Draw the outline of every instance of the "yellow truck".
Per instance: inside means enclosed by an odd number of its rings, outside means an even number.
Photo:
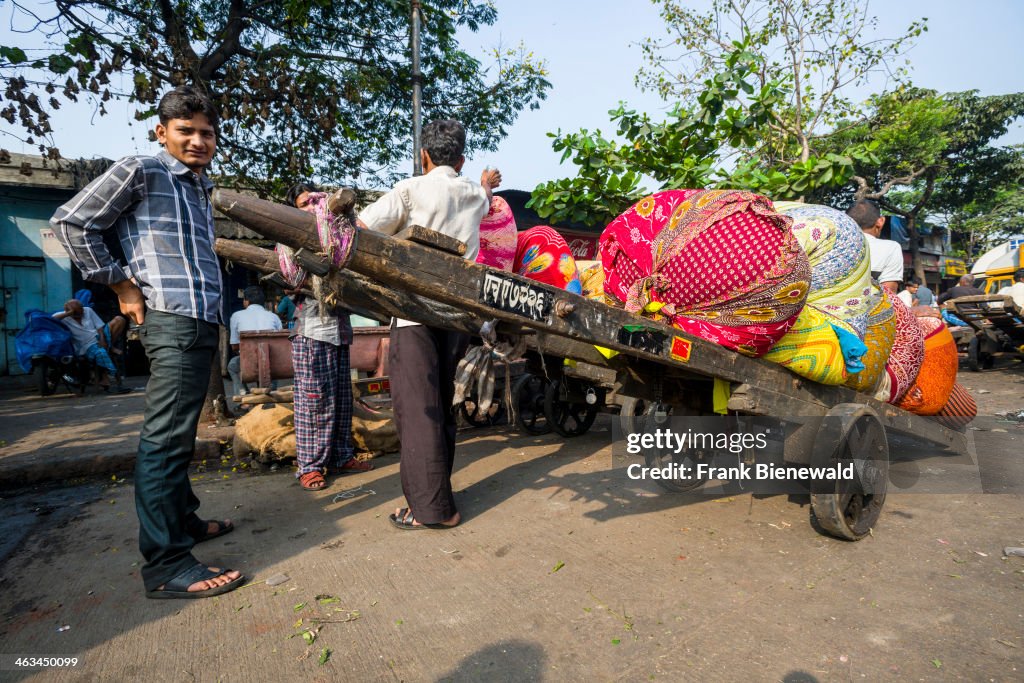
[[[974,264],[971,269],[971,274],[975,276],[975,285],[983,289],[986,294],[996,294],[1003,288],[1013,284],[1014,273],[1019,269],[1024,268],[1024,236],[1017,236],[983,254]]]

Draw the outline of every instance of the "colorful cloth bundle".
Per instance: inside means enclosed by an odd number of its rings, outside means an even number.
[[[584,297],[598,301],[605,302],[606,298],[604,292],[604,287],[605,275],[603,267],[600,263],[596,263],[580,271],[580,279],[582,286],[582,293]]]
[[[907,393],[913,385],[919,373],[924,356],[924,336],[916,318],[905,304],[894,296],[887,296],[893,311],[895,326],[895,335],[886,365],[886,371],[876,391],[875,398],[896,405]]]
[[[792,202],[775,202],[775,210],[793,219],[793,233],[808,257],[811,269],[811,279],[807,303],[834,317],[863,339],[866,332],[868,314],[871,304],[870,257],[863,233],[855,222],[844,213],[830,207]]]
[[[485,265],[507,271],[511,271],[517,248],[517,230],[512,211],[506,200],[498,196],[494,196],[491,201],[490,209],[480,224],[480,247],[476,262]]]
[[[575,261],[565,240],[557,231],[547,226],[536,226],[518,234],[514,265],[514,271],[529,278],[578,294],[582,294],[582,287]]]
[[[795,323],[805,303],[811,272],[806,256],[790,229],[792,220],[775,212],[767,199],[749,192],[718,190],[678,190],[661,192],[642,200],[612,222],[601,235],[600,250],[606,277],[604,293],[633,312],[657,311],[679,329],[751,356],[763,356]]]
[[[779,364],[800,375],[819,383],[831,385],[842,384],[847,376],[842,349],[834,329],[827,316],[811,306],[805,306],[796,322],[782,338],[771,349],[763,358]]]
[[[947,403],[955,383],[959,360],[954,339],[943,321],[934,317],[921,317],[916,320],[924,336],[924,354],[920,369],[913,386],[896,405],[902,409],[922,415],[934,415],[940,412]]]
[[[864,370],[847,378],[845,385],[859,392],[874,393],[885,371],[896,334],[896,325],[895,316],[887,291],[874,287],[872,298],[876,303],[869,313],[864,341],[868,350],[861,360],[865,366]]]
[[[958,383],[955,383],[946,404],[935,416],[939,423],[949,428],[962,431],[977,415],[977,405],[967,389]]]

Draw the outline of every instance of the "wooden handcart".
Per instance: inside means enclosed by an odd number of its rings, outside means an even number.
[[[1009,295],[975,295],[951,299],[949,302],[955,314],[969,325],[974,333],[967,345],[968,365],[973,372],[993,368],[996,356],[1003,355],[1024,358],[1024,314]]]
[[[784,455],[786,463],[827,467],[856,461],[860,475],[853,486],[833,481],[811,485],[811,513],[823,530],[841,539],[858,540],[869,534],[879,518],[885,498],[888,476],[888,432],[898,433],[967,455],[966,435],[846,388],[821,385],[804,379],[775,364],[742,355],[664,325],[527,278],[464,261],[465,245],[431,230],[413,228],[393,237],[358,230],[343,270],[330,269],[320,252],[314,218],[305,212],[228,191],[216,191],[213,202],[223,214],[265,236],[296,248],[309,269],[323,276],[332,290],[345,304],[401,317],[439,327],[476,334],[484,321],[497,320],[502,333],[528,335],[529,346],[540,359],[566,358],[614,373],[617,393],[644,401],[652,415],[711,415],[714,380],[729,382],[728,412],[736,415],[773,416],[785,418]],[[584,381],[567,388],[561,364],[546,368],[548,381],[558,385],[557,396],[572,403],[587,402]],[[331,201],[349,202],[340,191]],[[277,265],[264,263],[266,271]]]

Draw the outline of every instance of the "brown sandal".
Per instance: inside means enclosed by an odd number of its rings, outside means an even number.
[[[300,476],[299,481],[300,485],[304,490],[311,491],[317,491],[326,488],[327,484],[322,473],[319,471],[314,470],[314,471],[306,473]]]

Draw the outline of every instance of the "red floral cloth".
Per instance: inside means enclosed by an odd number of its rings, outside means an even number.
[[[717,190],[676,190],[657,193],[640,201],[605,228],[600,241],[601,261],[606,273],[605,294],[622,303],[629,311],[650,312],[651,304],[666,304],[658,311],[682,330],[752,356],[762,356],[795,322],[805,302],[810,278],[809,261],[791,231],[792,220],[774,211],[768,199],[748,192]]]
[[[888,296],[889,301],[892,307],[895,318],[896,329],[892,347],[886,366],[886,375],[879,387],[876,399],[895,404],[899,403],[912,387],[919,373],[924,356],[924,335],[917,319],[906,305],[897,296]]]
[[[549,226],[536,226],[518,234],[517,245],[513,267],[514,272],[540,282],[546,283],[577,294],[582,294],[582,286],[575,260],[565,240],[559,233]]]
[[[480,224],[480,247],[476,262],[485,265],[501,269],[507,271],[511,271],[517,247],[517,229],[511,208],[503,197],[493,196],[489,211]]]

